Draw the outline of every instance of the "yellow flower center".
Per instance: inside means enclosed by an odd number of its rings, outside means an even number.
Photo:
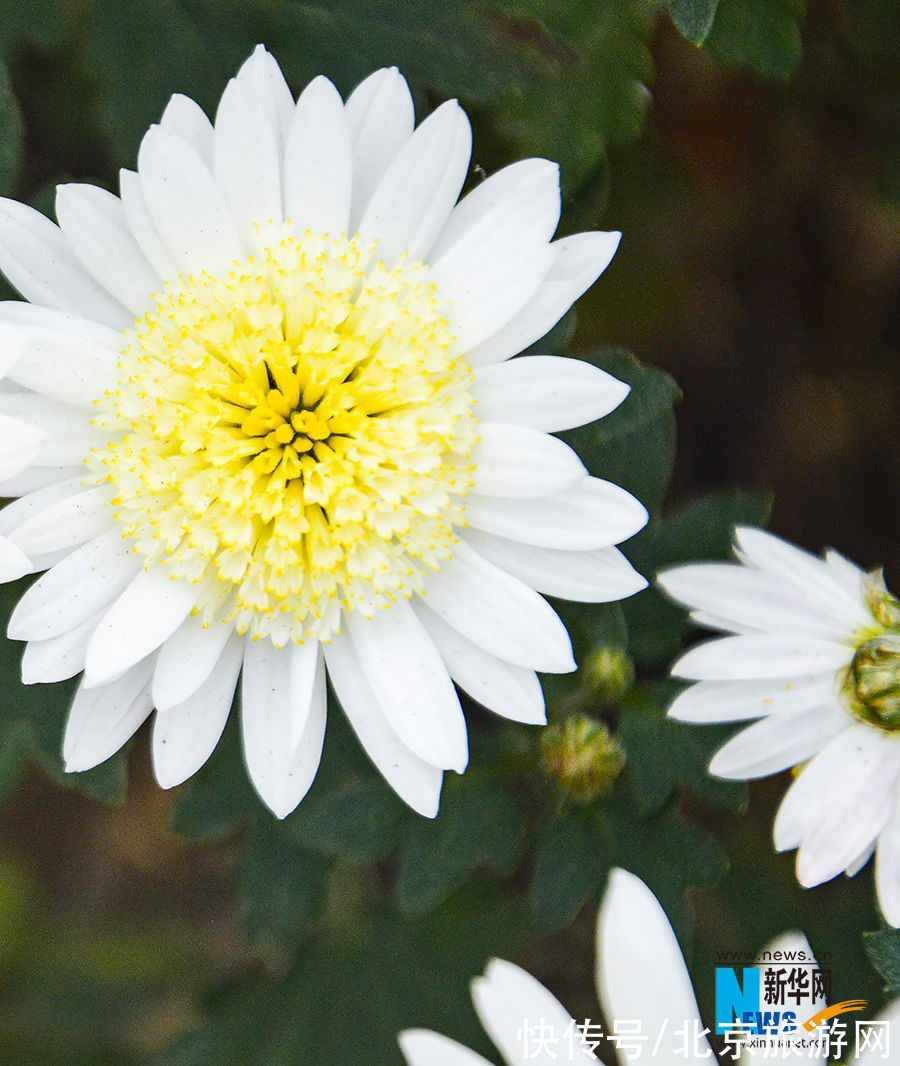
[[[111,432],[109,444],[94,454],[92,465],[116,486],[115,515],[146,561],[167,564],[173,577],[203,583],[205,620],[219,612],[242,632],[270,636],[277,646],[311,637],[325,639],[339,627],[341,609],[370,613],[422,588],[423,575],[449,556],[472,473],[470,453],[476,438],[470,369],[461,358],[426,264],[402,262],[390,270],[352,240],[309,234],[284,238],[220,276],[191,275],[166,285],[155,307],[126,332],[117,387],[99,400],[96,423]]]

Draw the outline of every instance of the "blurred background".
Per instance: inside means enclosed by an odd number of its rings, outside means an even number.
[[[221,89],[258,40],[278,57],[295,92],[316,73],[327,73],[345,93],[375,66],[396,63],[411,81],[421,118],[437,101],[457,95],[474,118],[474,164],[488,172],[525,154],[559,159],[566,196],[563,229],[620,229],[625,236],[612,266],[579,305],[572,351],[618,344],[675,378],[684,395],[677,408],[678,450],[666,510],[706,491],[733,486],[775,494],[770,528],[816,551],[831,544],[867,567],[884,565],[896,591],[900,585],[900,276],[897,3],[885,0],[720,0],[706,43],[697,48],[676,28],[665,5],[647,0],[522,0],[293,3],[289,0],[1,0],[0,45],[4,66],[0,112],[0,180],[4,191],[52,213],[52,185],[84,179],[115,189],[117,167],[132,165],[141,135],[176,90],[196,97],[212,116]],[[130,748],[126,799],[121,766],[93,779],[88,794],[66,788],[17,717],[24,699],[40,716],[42,697],[9,681],[0,748],[0,1061],[13,1063],[320,1062],[330,1034],[312,1006],[289,1008],[276,990],[305,934],[290,873],[275,841],[265,865],[245,866],[246,850],[268,845],[226,825],[213,843],[198,843],[170,830],[174,797],[152,783],[143,733]],[[793,883],[791,857],[770,858],[769,825],[783,781],[752,786],[749,819],[679,793],[680,808],[725,843],[733,868],[723,888],[694,894],[695,972],[703,1005],[709,1010],[713,952],[764,932],[748,912],[763,908],[770,924],[833,925],[847,996],[880,995],[880,983],[861,955],[859,928],[876,929],[870,879],[802,894]],[[531,932],[516,956],[557,991],[577,1017],[596,1015],[591,980],[593,906],[552,932]],[[393,1003],[379,1001],[364,982],[344,1026],[370,1035],[368,1062],[389,1062]],[[360,877],[340,864],[328,869],[329,889],[319,927],[340,931],[359,913]],[[416,968],[392,926],[369,926],[353,950],[368,958],[365,936],[391,953],[396,966]],[[336,953],[324,938],[305,966],[327,995]],[[511,867],[501,889],[512,914],[525,873]],[[273,1033],[282,1022],[295,1036],[262,1039],[247,1020],[256,1010]],[[396,876],[390,861],[378,854],[365,877],[382,884]],[[478,1032],[471,1018],[458,1030],[436,1023],[460,1039]],[[484,957],[455,945],[474,973]],[[672,4],[681,22],[704,4]],[[280,896],[289,913],[266,919]],[[18,655],[5,652],[8,678]],[[455,994],[465,1012],[465,980]]]

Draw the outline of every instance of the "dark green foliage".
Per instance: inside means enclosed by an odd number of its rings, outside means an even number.
[[[646,817],[636,807],[624,783],[605,801],[581,807],[572,807],[548,818],[538,839],[531,899],[536,919],[548,929],[558,929],[568,924],[587,901],[599,901],[608,871],[617,865],[633,871],[646,881],[659,898],[683,943],[689,942],[690,921],[682,893],[689,886],[714,884],[727,868],[727,857],[713,838],[686,820],[672,804]]]
[[[750,67],[766,77],[785,78],[792,74],[800,61],[802,45],[799,24],[805,8],[805,0],[720,0],[712,27],[706,40],[706,46],[719,61],[733,65]]]
[[[642,686],[628,697],[622,707],[619,737],[627,749],[630,778],[638,811],[649,814],[663,805],[678,785],[683,785],[709,803],[739,811],[747,810],[747,788],[746,783],[725,781],[711,776],[706,769],[710,759],[735,730],[733,726],[708,726],[688,724],[667,718],[665,712],[669,703],[680,688],[675,683],[661,682]]]
[[[864,946],[869,959],[884,981],[884,991],[886,995],[893,996],[900,994],[900,929],[886,928],[878,931],[865,933],[863,937]]]
[[[468,987],[492,956],[510,957],[529,929],[521,911],[491,893],[471,894],[420,922],[398,922],[396,914],[370,905],[348,886],[348,893],[337,892],[340,907],[303,949],[293,970],[280,982],[244,980],[211,1002],[209,1021],[200,1031],[184,1040],[163,1060],[170,1066],[237,1066],[256,1061],[271,1066],[344,1066],[355,1061],[370,1066],[399,1066],[403,1062],[396,1044],[397,1032],[407,1028],[429,1027],[446,1033],[488,1053],[471,1005]]]

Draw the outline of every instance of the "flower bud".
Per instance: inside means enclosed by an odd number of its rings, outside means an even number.
[[[591,700],[598,703],[613,705],[621,703],[631,690],[634,680],[634,667],[631,660],[623,649],[616,646],[606,645],[594,649],[584,662],[582,668],[582,683],[585,691]]]
[[[588,803],[609,793],[626,762],[625,751],[621,744],[609,731],[605,724],[582,714],[573,714],[559,725],[548,726],[541,735],[540,750],[541,767],[545,775],[556,783],[565,796],[578,803]]]
[[[855,713],[860,717],[888,731],[900,730],[900,634],[890,633],[871,638],[859,646],[847,670],[843,683],[843,691]]]

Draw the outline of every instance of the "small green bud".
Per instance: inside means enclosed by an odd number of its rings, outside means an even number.
[[[887,731],[900,730],[900,634],[890,633],[871,638],[859,646],[843,678],[842,691],[853,712],[859,717]]]
[[[634,665],[624,650],[616,646],[602,646],[593,650],[582,665],[582,685],[591,700],[599,703],[613,705],[619,704],[630,692],[634,682]]]
[[[866,601],[876,620],[887,629],[900,630],[900,601],[890,593],[885,584],[883,570],[879,569],[868,573],[864,579],[863,590]]]
[[[578,803],[586,803],[609,794],[626,761],[624,748],[603,723],[582,714],[573,714],[560,725],[547,726],[541,735],[540,746],[541,767],[545,775],[553,781],[567,797]]]

